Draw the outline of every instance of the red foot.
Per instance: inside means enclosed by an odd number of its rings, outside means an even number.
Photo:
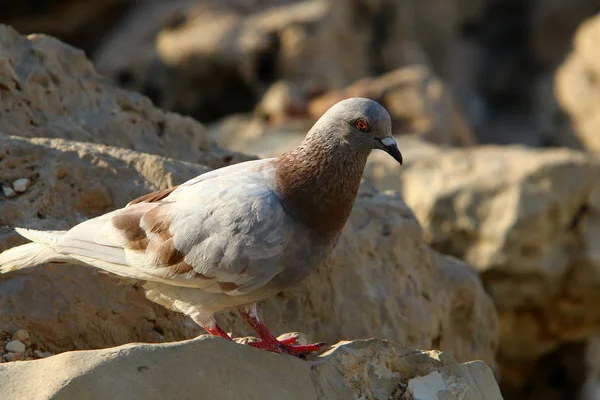
[[[232,340],[229,336],[219,325],[215,324],[214,327],[210,326],[203,326],[203,327],[210,335],[215,336],[221,337],[225,339],[230,341]]]
[[[284,345],[292,345],[296,343],[298,339],[298,337],[294,336],[281,340],[277,340],[280,341],[278,342]]]
[[[271,342],[262,341],[260,342],[252,342],[247,344],[250,346],[261,349],[277,353],[284,353],[292,355],[300,355],[313,353],[321,351],[329,347],[326,343],[320,343],[304,345],[298,345],[286,344],[292,340],[291,338],[283,341]]]
[[[240,315],[253,329],[257,333],[261,340],[260,342],[248,343],[250,346],[261,349],[278,353],[283,353],[301,356],[302,355],[321,351],[329,347],[326,343],[320,343],[304,345],[295,345],[298,339],[297,337],[292,337],[282,340],[278,340],[260,320],[258,319],[255,306],[248,307],[239,310]]]

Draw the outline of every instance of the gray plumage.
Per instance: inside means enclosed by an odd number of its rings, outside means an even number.
[[[203,326],[214,326],[213,314],[224,309],[250,305],[271,296],[298,282],[324,261],[336,244],[354,203],[367,157],[372,149],[385,150],[401,163],[401,156],[391,136],[390,116],[382,106],[371,100],[356,98],[337,103],[320,118],[297,148],[276,158],[246,162],[212,171],[190,180],[175,188],[151,194],[133,201],[125,207],[82,223],[65,232],[18,231],[35,243],[10,249],[0,255],[0,273],[28,267],[44,262],[56,261],[90,265],[123,277],[144,280],[148,298],[167,307],[187,314]]]

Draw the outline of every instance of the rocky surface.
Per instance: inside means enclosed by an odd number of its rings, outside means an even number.
[[[499,312],[501,333],[499,356],[504,381],[522,383],[528,371],[538,358],[565,342],[585,340],[599,330],[597,306],[599,289],[597,235],[600,224],[597,216],[600,161],[596,157],[565,149],[538,150],[521,147],[475,147],[468,149],[442,149],[415,141],[406,140],[402,147],[409,156],[400,175],[383,158],[375,159],[366,176],[381,189],[398,189],[417,216],[431,245],[439,251],[462,258],[476,267]]]
[[[442,349],[462,361],[481,358],[493,366],[493,356],[497,343],[497,323],[494,309],[475,272],[462,262],[438,255],[425,244],[419,224],[400,198],[380,193],[366,185],[362,190],[349,223],[337,248],[328,263],[310,276],[303,284],[264,303],[261,308],[266,321],[277,332],[299,330],[313,338],[333,343],[343,338],[383,337],[416,347]],[[4,152],[0,164],[0,181],[12,182],[16,176],[30,178],[31,184],[27,191],[0,203],[0,225],[50,229],[64,229],[84,219],[124,205],[129,200],[148,191],[172,186],[205,171],[204,167],[128,150],[55,139],[28,139],[3,136],[0,140]],[[25,329],[34,334],[36,345],[48,351],[104,347],[134,341],[160,341],[193,337],[202,331],[188,320],[146,301],[141,290],[135,286],[121,285],[114,279],[92,269],[60,265],[43,267],[4,276],[0,280],[0,325],[8,330]],[[220,320],[237,335],[249,333],[248,328],[232,315],[223,315]],[[5,248],[21,242],[11,230],[5,229],[0,245]]]
[[[429,399],[497,400],[502,398],[490,368],[480,361],[459,364],[446,354],[433,351],[428,352],[397,346],[389,342],[378,340],[343,342],[319,357],[305,361],[290,356],[278,355],[227,342],[222,339],[203,336],[191,341],[156,345],[134,344],[103,350],[66,353],[40,360],[0,365],[0,397],[7,400],[30,398],[59,398],[114,399],[137,398],[153,399],[174,398],[194,398],[229,399],[242,397],[246,399],[362,399],[385,400],[393,398],[406,400]]]
[[[218,167],[244,158],[229,152],[213,150],[201,124],[192,119],[158,109],[146,97],[114,87],[98,75],[90,61],[86,59],[84,53],[51,37],[42,35],[22,36],[10,27],[0,25],[0,132],[6,135],[58,138],[111,145]]]

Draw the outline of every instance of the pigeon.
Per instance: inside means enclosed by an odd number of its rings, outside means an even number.
[[[249,161],[210,171],[174,187],[142,196],[128,203],[125,207],[85,221],[66,231],[44,231],[16,228],[17,232],[32,242],[6,250],[0,256],[0,272],[4,273],[46,263],[66,263],[95,267],[120,277],[141,280],[147,297],[154,302],[187,315],[211,335],[233,340],[214,320],[215,313],[235,308],[261,339],[248,345],[273,352],[300,355],[317,352],[327,347],[324,343],[299,345],[294,337],[279,341],[258,317],[256,304],[298,283],[325,260],[336,245],[354,204],[368,156],[373,149],[384,150],[402,165],[402,156],[392,135],[391,119],[385,108],[375,101],[363,98],[350,98],[337,103],[324,113],[297,147],[279,157]]]

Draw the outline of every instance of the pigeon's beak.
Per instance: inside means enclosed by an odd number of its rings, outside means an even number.
[[[395,139],[391,136],[389,136],[379,139],[379,140],[382,145],[382,150],[386,151],[389,154],[397,161],[402,165],[403,163],[403,158],[397,146]]]

